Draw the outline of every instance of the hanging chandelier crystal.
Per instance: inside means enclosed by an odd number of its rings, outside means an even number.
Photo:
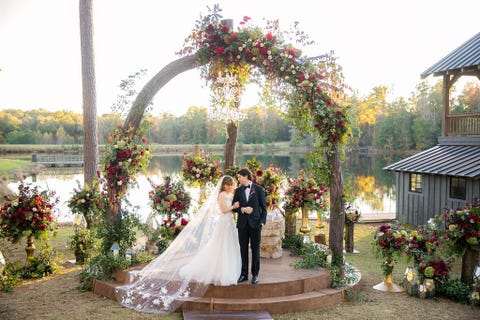
[[[236,104],[239,100],[239,83],[236,76],[232,75],[229,71],[224,76],[222,75],[215,80],[215,87],[212,96],[212,105],[208,112],[208,118],[215,121],[221,121],[226,123],[242,121],[246,119],[246,114],[240,112],[236,106]]]

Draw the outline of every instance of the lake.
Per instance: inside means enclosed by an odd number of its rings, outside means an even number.
[[[363,216],[373,218],[387,215],[394,216],[396,207],[395,173],[381,169],[398,160],[384,155],[366,155],[350,154],[345,157],[343,168],[345,187],[355,198],[354,205],[358,207]],[[129,193],[128,198],[133,205],[138,206],[138,213],[144,221],[150,212],[148,193],[151,189],[150,180],[156,183],[161,183],[163,176],[177,176],[181,171],[182,155],[169,155],[153,155],[146,174],[141,174],[138,178],[138,187],[133,188]],[[49,168],[34,177],[28,177],[27,181],[48,189],[55,191],[60,200],[58,220],[62,222],[72,221],[72,215],[66,204],[78,182],[83,186],[83,168]],[[270,164],[281,169],[291,177],[295,177],[305,165],[304,154],[260,154],[255,157],[266,167]],[[252,158],[253,154],[238,154],[237,163],[242,164]],[[199,188],[188,188],[195,202],[199,196]],[[9,188],[16,191],[19,182],[8,184]]]

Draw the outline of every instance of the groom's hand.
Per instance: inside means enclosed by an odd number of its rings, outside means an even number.
[[[251,207],[245,207],[241,208],[242,213],[247,214],[251,214],[253,212],[253,208]]]

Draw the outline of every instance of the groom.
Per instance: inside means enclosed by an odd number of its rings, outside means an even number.
[[[241,274],[237,282],[240,283],[248,280],[249,244],[252,252],[252,261],[251,268],[252,278],[251,283],[254,284],[258,283],[258,277],[260,266],[260,243],[262,226],[266,223],[267,212],[266,207],[265,192],[262,186],[252,183],[252,174],[248,169],[244,168],[237,171],[237,177],[241,186],[236,189],[233,200],[234,204],[237,200],[241,205],[235,210],[237,213],[237,225],[240,248],[242,263]]]

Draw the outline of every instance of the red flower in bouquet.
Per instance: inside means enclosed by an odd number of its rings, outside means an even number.
[[[8,196],[5,197],[6,201],[3,204],[0,210],[0,234],[15,243],[22,239],[23,236],[31,236],[38,238],[47,236],[47,232],[55,230],[57,225],[54,216],[54,207],[59,201],[58,197],[55,197],[55,191],[40,191],[38,186],[33,187],[29,184],[21,183],[18,188],[18,195]]]

